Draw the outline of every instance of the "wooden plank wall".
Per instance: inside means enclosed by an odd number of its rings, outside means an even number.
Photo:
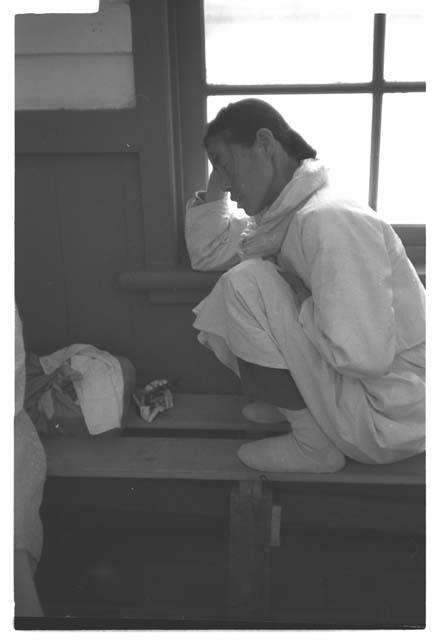
[[[137,161],[133,155],[105,154],[104,155],[18,156],[16,171],[16,261],[17,301],[25,316],[26,336],[35,351],[49,351],[70,342],[81,341],[106,345],[116,342],[120,353],[128,345],[127,332],[118,330],[128,321],[127,313],[131,302],[114,293],[114,280],[117,272],[130,265],[141,269],[143,265],[143,232],[138,194]]]
[[[109,154],[34,155],[18,155],[16,169],[16,300],[22,316],[27,349],[42,355],[76,342],[84,342],[130,358],[137,370],[139,383],[158,377],[166,377],[176,382],[178,391],[229,393],[237,392],[239,388],[235,376],[223,368],[196,340],[196,333],[192,328],[192,304],[151,304],[145,292],[132,294],[115,285],[118,272],[145,269],[144,229],[139,186],[137,154]]]

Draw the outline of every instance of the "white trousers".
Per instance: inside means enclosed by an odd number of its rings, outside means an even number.
[[[194,327],[199,330],[198,341],[212,350],[220,361],[239,375],[237,357],[258,365],[289,370],[309,410],[326,435],[346,456],[365,463],[389,463],[412,456],[425,450],[425,424],[424,381],[405,369],[406,364],[397,357],[390,376],[390,384],[379,384],[380,390],[394,384],[400,385],[411,400],[406,406],[393,404],[397,393],[389,393],[381,401],[382,412],[376,411],[373,399],[360,379],[342,375],[333,369],[307,337],[298,319],[298,312],[293,291],[271,262],[259,259],[249,259],[232,268],[221,277],[210,294],[193,310],[196,315]]]

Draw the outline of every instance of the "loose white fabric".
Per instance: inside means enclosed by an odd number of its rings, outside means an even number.
[[[86,424],[91,434],[98,434],[121,426],[123,407],[124,384],[121,366],[117,358],[106,352],[90,345],[79,344],[74,345],[61,349],[54,353],[40,358],[41,365],[45,373],[49,374],[69,359],[72,368],[82,374],[82,379],[73,383]]]
[[[279,410],[279,408],[273,405],[265,403],[253,402],[245,405],[242,409],[243,416],[248,420],[256,423],[275,424],[284,422],[284,418]]]
[[[25,391],[25,351],[21,319],[15,306],[15,405],[14,428],[14,550],[26,550],[31,555],[34,569],[41,558],[43,539],[43,529],[39,511],[42,500],[43,492],[47,469],[47,465],[45,453],[36,430],[28,415],[23,408]]]
[[[193,269],[205,271],[228,269],[239,262],[239,245],[241,233],[247,226],[249,219],[244,212],[235,215],[230,212],[227,197],[209,203],[205,203],[199,192],[187,202],[185,235],[186,243]]]
[[[305,181],[302,200],[292,198],[293,192],[288,186],[278,208],[272,207],[275,220],[283,208],[289,222],[279,245],[266,228],[261,240],[260,219],[248,247],[258,258],[245,260],[225,273],[210,294],[194,309],[200,342],[212,349],[221,361],[238,373],[236,357],[264,366],[289,369],[313,417],[330,439],[349,457],[368,463],[392,462],[422,452],[425,447],[425,292],[399,238],[390,226],[376,217],[370,209],[336,196],[329,187],[325,171],[318,161],[305,161],[299,173]],[[245,219],[241,232],[224,213],[222,226],[209,211],[218,205],[211,203],[188,208],[186,226],[189,246],[209,247],[201,263],[212,269],[223,268],[218,257],[223,254],[225,265],[239,255],[242,231],[248,236],[251,227]],[[295,272],[312,294],[298,307],[292,290],[273,263],[263,258],[273,257],[281,270]]]
[[[328,439],[307,409],[296,411],[279,408],[279,412],[290,423],[292,428],[290,433],[243,444],[237,452],[240,459],[247,466],[261,471],[280,472],[334,473],[345,467],[345,457],[335,445]]]
[[[305,160],[295,172],[292,178],[269,208],[250,218],[246,228],[242,231],[239,247],[239,254],[242,259],[274,255],[278,253],[296,211],[302,207],[316,192],[328,182],[328,176],[326,168],[316,160]]]

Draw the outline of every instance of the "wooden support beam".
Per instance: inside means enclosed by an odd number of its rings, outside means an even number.
[[[270,578],[269,549],[271,530],[272,508],[272,495],[270,490],[264,487],[260,478],[252,481],[241,481],[232,489],[230,501],[230,602],[231,616],[241,619],[266,619],[269,613],[270,597]]]

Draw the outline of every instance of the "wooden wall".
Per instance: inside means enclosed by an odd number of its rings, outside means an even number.
[[[137,154],[34,155],[18,155],[16,169],[16,299],[23,319],[26,347],[37,354],[45,354],[72,343],[83,342],[129,357],[137,369],[140,383],[158,377],[166,377],[175,382],[178,391],[230,393],[238,391],[238,382],[233,375],[216,362],[213,356],[197,343],[196,332],[190,327],[193,320],[192,303],[155,304],[145,292],[132,293],[119,287],[116,276],[124,271],[145,269],[145,234],[140,197],[138,159]]]
[[[175,382],[177,391],[229,393],[239,392],[238,380],[197,343],[196,332],[192,329],[194,297],[153,299],[147,291],[131,292],[119,286],[116,276],[125,271],[156,271],[177,266],[177,238],[183,235],[175,219],[184,205],[176,191],[181,165],[175,159],[172,120],[178,108],[169,79],[169,30],[168,3],[164,0],[133,0],[129,3],[109,2],[100,16],[24,16],[17,28],[17,77],[23,85],[17,92],[16,131],[16,300],[22,316],[27,349],[42,355],[78,341],[130,357],[137,370],[139,384],[161,376]],[[69,57],[93,59],[129,55],[122,52],[102,53],[108,41],[120,50],[127,47],[125,8],[131,15],[134,63],[135,105],[128,107],[115,100],[96,110],[95,94],[105,83],[113,86],[103,95],[112,97],[124,84],[117,81],[119,68],[112,66],[107,79],[91,88],[85,79],[78,93],[68,88],[60,105],[52,100],[60,94],[57,74],[50,74],[47,56],[59,57],[58,48],[72,50]],[[20,70],[22,64],[34,69],[37,59],[54,92],[49,98],[31,90]],[[97,67],[90,65],[80,78],[98,75]],[[114,16],[120,9],[123,17],[114,29]],[[80,51],[73,34],[80,33],[80,46],[86,53]],[[195,294],[198,299],[206,295],[206,289]],[[40,53],[41,33],[45,42]],[[130,104],[130,93],[122,96]]]

